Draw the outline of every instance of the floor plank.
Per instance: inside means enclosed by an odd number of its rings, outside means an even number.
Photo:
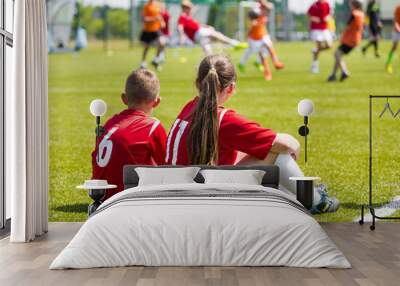
[[[377,226],[377,230],[373,232],[369,230],[368,225],[361,226],[353,223],[325,223],[321,224],[331,238],[345,254],[352,264],[353,268],[348,270],[336,269],[313,269],[274,267],[126,267],[102,269],[70,270],[64,270],[52,271],[48,270],[49,265],[55,257],[66,245],[81,227],[82,223],[50,223],[49,233],[29,244],[10,244],[7,238],[0,240],[0,285],[5,286],[27,285],[31,286],[40,285],[63,286],[82,285],[86,286],[95,285],[173,286],[191,285],[196,286],[215,286],[219,285],[236,286],[294,285],[298,286],[327,285],[383,286],[399,285],[398,274],[400,270],[400,223],[382,223]]]

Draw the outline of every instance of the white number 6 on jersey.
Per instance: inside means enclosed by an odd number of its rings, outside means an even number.
[[[114,132],[118,129],[118,127],[114,127],[105,135],[99,145],[98,150],[97,163],[99,167],[105,167],[108,163],[110,159],[112,152],[113,146],[113,142],[109,139]]]

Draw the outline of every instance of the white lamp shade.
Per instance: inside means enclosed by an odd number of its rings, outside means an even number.
[[[104,100],[98,99],[96,99],[92,101],[90,105],[90,111],[93,116],[102,116],[106,113],[107,109],[107,105]]]
[[[298,105],[298,113],[302,116],[309,116],[313,113],[314,109],[314,105],[312,101],[308,99],[304,99],[300,101]]]

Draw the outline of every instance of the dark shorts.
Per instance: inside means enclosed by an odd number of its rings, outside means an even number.
[[[349,46],[345,44],[341,44],[338,48],[343,54],[348,54],[355,48],[350,46]]]
[[[140,41],[146,44],[150,44],[159,39],[160,35],[160,33],[159,31],[155,32],[151,32],[143,31],[142,32],[140,36]]]

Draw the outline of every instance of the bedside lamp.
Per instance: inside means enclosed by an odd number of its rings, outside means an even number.
[[[96,144],[98,139],[98,138],[102,136],[104,132],[104,128],[100,125],[100,118],[106,113],[107,109],[107,105],[104,100],[98,99],[94,99],[90,104],[90,113],[94,116],[96,117]],[[99,159],[99,154],[97,154],[97,162]]]
[[[314,105],[312,101],[308,99],[304,99],[299,102],[298,107],[298,114],[304,117],[304,125],[301,126],[298,131],[300,135],[304,137],[305,139],[305,162],[307,162],[307,137],[309,133],[308,122],[308,117],[313,113],[314,109]]]

